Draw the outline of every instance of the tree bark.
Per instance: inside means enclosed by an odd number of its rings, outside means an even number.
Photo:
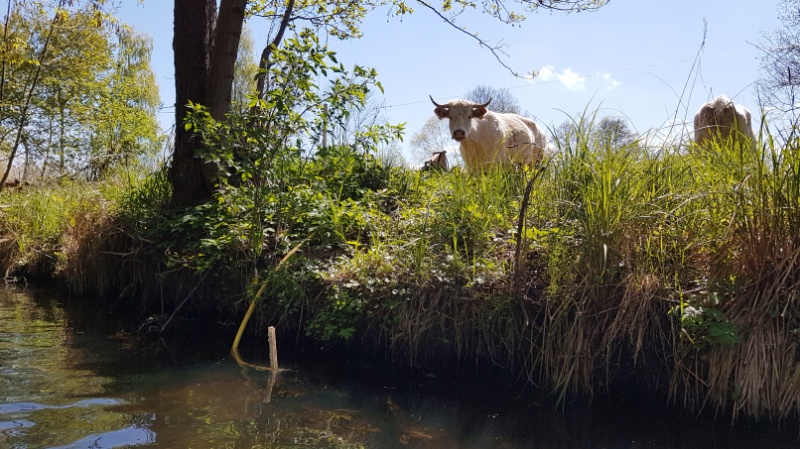
[[[210,199],[213,192],[213,181],[214,169],[197,157],[197,151],[202,143],[184,128],[184,120],[187,114],[187,105],[189,101],[200,104],[208,105],[207,89],[210,70],[210,52],[216,16],[216,0],[175,0],[173,45],[175,66],[176,98],[175,145],[169,176],[173,189],[171,203],[172,207],[187,207],[200,204]]]
[[[234,71],[244,19],[245,8],[248,0],[221,0],[211,55],[211,62],[208,83],[209,107],[212,117],[216,120],[223,120],[230,108],[234,75]]]
[[[189,101],[206,106],[215,120],[222,121],[230,108],[234,69],[243,25],[247,0],[221,0],[217,18],[216,0],[175,0],[173,46],[175,57],[176,97],[176,121],[175,146],[169,174],[173,190],[171,205],[175,207],[189,207],[208,201],[213,193],[217,170],[213,163],[207,163],[197,156],[202,143],[183,127]]]

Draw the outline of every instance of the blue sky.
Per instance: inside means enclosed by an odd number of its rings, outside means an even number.
[[[428,94],[440,102],[461,97],[478,84],[507,89],[520,101],[521,107],[545,127],[555,126],[587,108],[606,114],[625,116],[639,133],[668,126],[673,122],[690,121],[704,101],[723,93],[749,108],[757,117],[759,108],[752,83],[759,77],[762,34],[779,27],[775,0],[742,1],[704,0],[675,0],[670,2],[647,0],[614,0],[596,12],[571,14],[552,12],[530,13],[520,27],[510,27],[473,11],[460,16],[459,21],[491,44],[504,43],[505,63],[521,74],[535,69],[540,75],[531,80],[514,77],[498,63],[492,54],[424,8],[417,7],[415,13],[402,19],[388,16],[386,10],[373,11],[363,23],[363,39],[341,42],[331,38],[328,43],[345,65],[359,64],[376,68],[386,93],[378,98],[386,104],[385,117],[392,123],[406,122],[405,155],[409,139],[433,113]],[[168,0],[145,0],[143,5],[127,0],[118,13],[121,20],[154,39],[153,69],[156,74],[163,104],[170,107],[174,101],[172,45],[173,2]],[[259,53],[266,40],[266,27],[253,22],[250,26]],[[705,45],[694,73],[692,67],[703,40],[704,20],[708,24]],[[172,109],[166,108],[160,119],[166,127],[173,123]]]

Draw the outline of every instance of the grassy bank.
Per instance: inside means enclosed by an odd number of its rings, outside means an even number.
[[[169,184],[161,173],[97,185],[75,184],[9,191],[0,194],[0,258],[11,277],[51,273],[75,292],[100,296],[113,308],[191,320],[214,315],[235,326],[260,285],[269,284],[250,332],[272,324],[331,346],[344,342],[389,355],[394,362],[420,367],[494,363],[561,400],[591,397],[631,386],[691,410],[777,421],[797,416],[800,395],[800,297],[800,148],[793,144],[779,150],[766,136],[755,151],[724,144],[709,152],[686,152],[671,148],[648,149],[639,142],[618,148],[592,134],[589,119],[581,120],[540,173],[501,171],[469,176],[460,172],[422,173],[404,168],[385,167],[363,148],[332,147],[306,159],[293,152],[272,152],[268,164],[254,162],[247,182],[221,186],[215,202],[189,210],[168,211]],[[275,269],[278,260],[301,241],[301,248],[281,269]],[[532,189],[518,235],[524,190],[532,178]]]

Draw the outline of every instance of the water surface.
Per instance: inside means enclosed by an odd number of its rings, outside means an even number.
[[[0,448],[19,449],[56,448],[190,448],[194,449],[307,448],[411,448],[664,449],[690,449],[799,448],[797,437],[762,427],[730,427],[725,423],[701,422],[617,407],[568,407],[560,411],[534,402],[517,390],[474,382],[460,383],[420,376],[383,376],[367,370],[321,368],[310,359],[289,359],[290,369],[273,379],[265,372],[239,366],[225,351],[230,342],[196,341],[189,345],[170,348],[156,341],[141,341],[133,333],[94,330],[79,323],[65,311],[62,298],[52,292],[0,288]],[[265,351],[256,349],[245,356],[266,359]]]

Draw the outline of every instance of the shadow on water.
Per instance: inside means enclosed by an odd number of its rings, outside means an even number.
[[[272,388],[269,373],[240,367],[227,355],[228,341],[194,341],[168,348],[156,343],[149,346],[133,340],[130,335],[94,331],[83,321],[70,318],[53,292],[0,289],[0,448],[199,448],[403,448],[672,449],[800,448],[796,433],[781,434],[763,427],[730,427],[725,423],[710,423],[627,407],[571,406],[557,410],[525,400],[516,390],[495,383],[433,378],[405,373],[379,373],[365,369],[357,370],[289,353],[282,360],[294,369],[281,372]],[[248,348],[244,352],[266,364],[265,348]]]

